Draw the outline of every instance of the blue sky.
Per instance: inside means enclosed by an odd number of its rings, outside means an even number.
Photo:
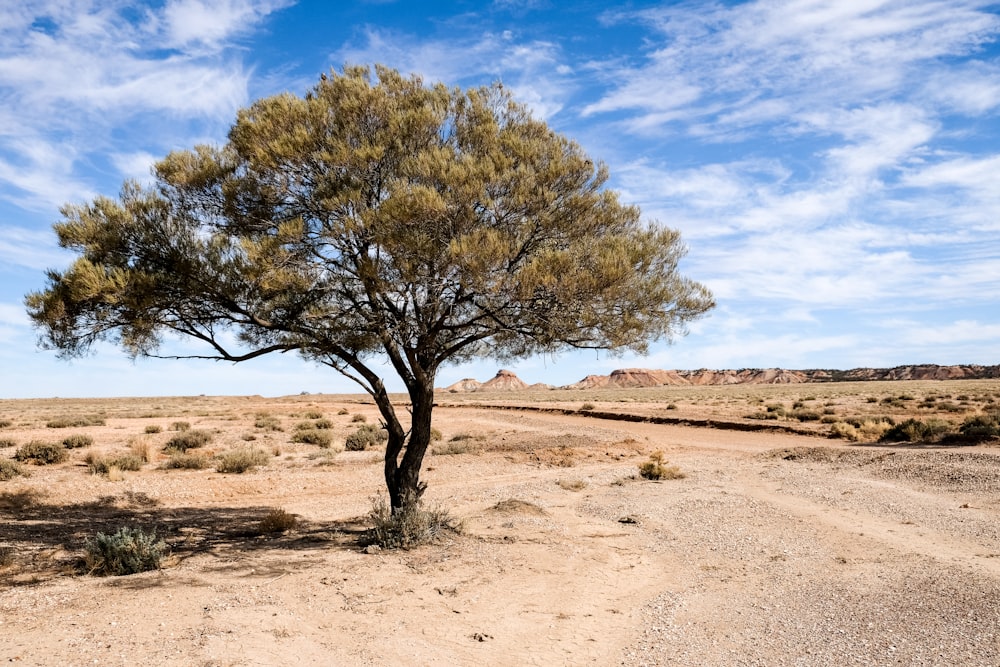
[[[51,228],[61,204],[117,193],[124,178],[148,179],[150,163],[174,149],[222,142],[239,106],[284,90],[303,95],[322,72],[348,64],[380,63],[463,88],[500,80],[540,117],[610,166],[613,187],[648,217],[681,230],[690,251],[682,271],[713,289],[719,306],[672,345],[654,345],[646,358],[575,353],[505,364],[527,381],[563,384],[620,367],[681,368],[844,368],[922,363],[1000,363],[1000,4],[959,0],[806,0],[742,2],[615,2],[523,0],[481,2],[226,0],[119,2],[112,0],[6,0],[0,14],[0,397],[299,393],[357,391],[356,384],[287,355],[239,364],[130,360],[113,347],[100,347],[88,358],[67,363],[38,348],[22,304],[24,293],[43,287],[45,268],[65,268],[72,258],[57,247]],[[486,361],[440,371],[439,387],[467,376],[487,380],[499,365]]]

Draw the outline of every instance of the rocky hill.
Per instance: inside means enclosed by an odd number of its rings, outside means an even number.
[[[610,375],[589,375],[578,382],[562,387],[567,389],[628,388],[664,386],[750,384],[786,384],[858,381],[929,380],[980,379],[1000,378],[1000,365],[957,365],[945,366],[924,364],[901,366],[890,368],[859,368],[848,370],[816,369],[802,370],[766,369],[712,370],[662,370],[631,368],[614,370]],[[509,370],[500,370],[494,378],[484,383],[471,379],[464,379],[444,389],[449,392],[510,391],[552,387],[539,383],[530,386]]]

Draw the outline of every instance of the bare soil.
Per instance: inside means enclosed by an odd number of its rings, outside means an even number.
[[[406,552],[365,549],[367,514],[382,488],[380,451],[339,451],[362,417],[375,424],[377,412],[360,396],[300,396],[275,399],[257,397],[94,400],[0,401],[2,459],[30,440],[60,441],[73,433],[93,436],[93,446],[71,450],[68,463],[24,467],[31,475],[0,482],[0,662],[32,665],[1000,665],[1000,448],[854,444],[815,435],[770,431],[741,431],[601,419],[583,415],[490,409],[443,397],[434,417],[442,438],[425,461],[426,499],[464,521],[463,533]],[[86,539],[123,526],[154,530],[170,547],[161,570],[123,577],[88,576],[80,565]],[[712,395],[559,398],[565,408],[593,399],[598,411],[645,414],[668,412],[733,419],[756,407],[759,396],[723,387]],[[179,420],[215,435],[198,453],[207,457],[244,446],[268,451],[270,463],[242,474],[161,468],[170,456],[162,451]],[[84,457],[145,451],[151,459],[139,471],[92,475]],[[638,477],[638,467],[656,450],[686,475],[681,480],[649,481]],[[333,448],[291,442],[298,424],[328,419]],[[260,520],[275,508],[297,515],[297,527],[285,533],[261,533]],[[870,409],[866,392],[852,397],[811,399],[840,409]],[[968,412],[974,415],[1000,383],[974,387]],[[45,424],[80,418],[102,423],[56,428]],[[800,386],[788,402],[826,389]],[[895,382],[892,393],[926,390]]]

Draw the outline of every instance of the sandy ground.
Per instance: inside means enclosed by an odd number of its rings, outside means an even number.
[[[316,447],[288,444],[287,431],[257,438],[277,454],[270,465],[241,475],[147,468],[114,481],[88,473],[77,450],[69,463],[31,469],[32,476],[0,482],[0,546],[13,547],[14,560],[0,571],[0,662],[29,665],[1000,665],[1000,449],[988,447],[950,449],[856,446],[819,437],[607,421],[584,417],[451,407],[435,413],[446,442],[458,434],[473,436],[467,453],[430,455],[426,461],[427,499],[465,521],[463,534],[415,550],[366,553],[359,542],[372,497],[382,489],[380,452],[343,452],[316,458]],[[86,537],[123,525],[155,527],[173,551],[161,571],[104,579],[80,574],[76,566]],[[153,410],[147,416],[117,416],[86,432],[119,449],[147,423],[170,424],[177,416]],[[248,430],[248,405],[206,410],[191,421],[237,435]],[[636,478],[637,465],[658,449],[687,477],[657,483]],[[299,527],[283,535],[257,535],[254,527],[271,508],[283,508],[299,517]],[[35,436],[29,422],[7,434]],[[369,406],[351,406],[352,411],[375,416]]]

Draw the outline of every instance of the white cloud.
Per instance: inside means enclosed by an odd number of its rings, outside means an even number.
[[[178,47],[185,47],[195,44],[204,45],[217,49],[222,42],[244,32],[268,14],[292,3],[288,0],[253,1],[249,0],[213,0],[209,2],[202,0],[171,0],[164,6],[162,20],[169,44]]]
[[[0,226],[0,266],[18,266],[40,271],[45,269],[61,267],[68,264],[70,254],[58,248],[55,234],[49,229],[39,231],[9,226]]]
[[[429,82],[444,82],[450,85],[472,80],[479,82],[486,78],[501,82],[510,89],[517,100],[527,105],[536,116],[544,119],[552,117],[562,109],[571,87],[569,76],[573,71],[561,60],[561,50],[556,44],[540,40],[517,42],[514,34],[485,32],[472,37],[445,40],[419,39],[410,35],[370,28],[364,32],[364,44],[344,46],[332,55],[335,65],[373,63],[385,64],[406,73],[418,74]]]

